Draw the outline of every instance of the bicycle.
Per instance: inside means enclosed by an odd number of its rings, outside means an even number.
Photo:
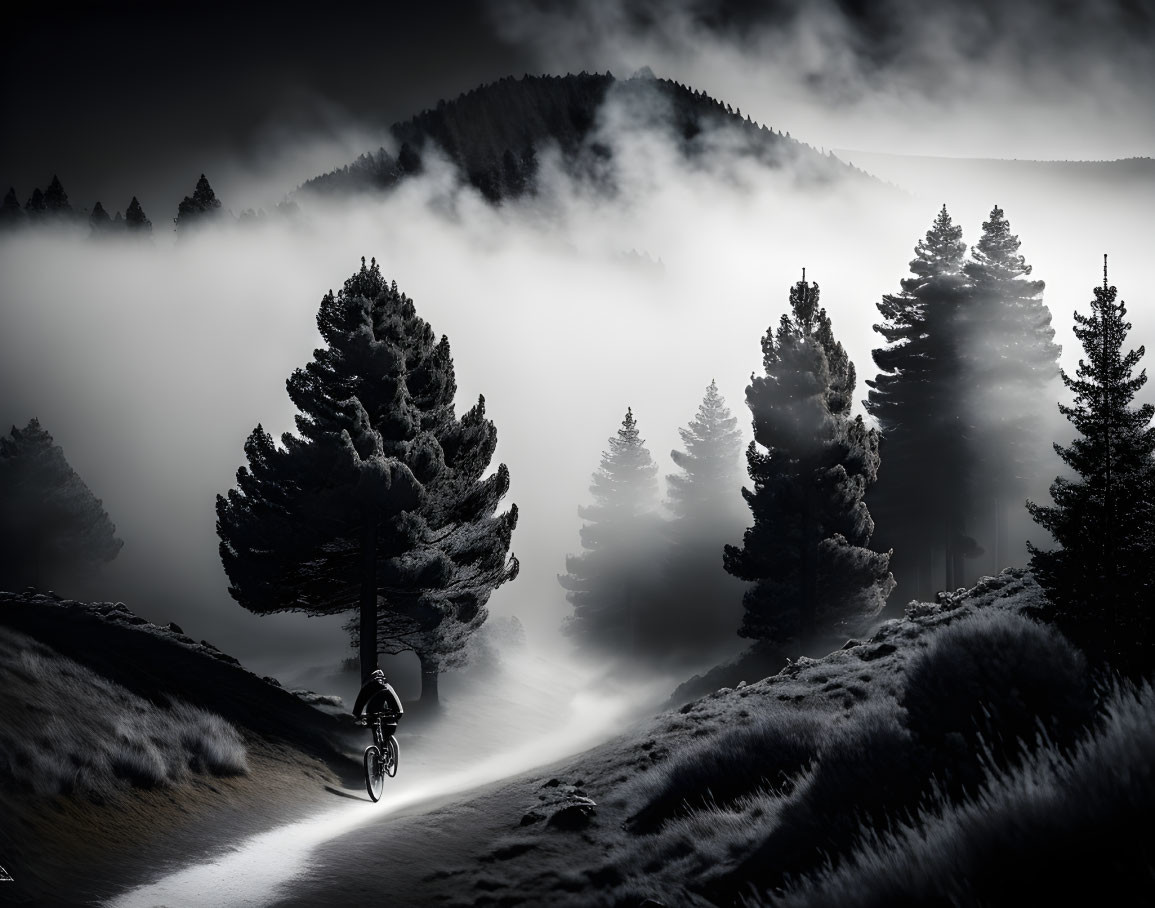
[[[390,724],[394,727],[399,716],[386,713],[381,713],[370,716],[359,717],[357,724],[370,727],[375,741],[364,749],[364,763],[367,793],[373,802],[379,801],[382,793],[385,777],[395,778],[399,761],[399,745],[393,733],[386,735],[382,726],[383,720],[388,719]]]

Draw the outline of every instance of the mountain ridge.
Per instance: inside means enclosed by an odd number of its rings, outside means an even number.
[[[656,78],[644,70],[624,80],[617,79],[610,73],[507,77],[477,87],[389,127],[397,148],[395,154],[383,148],[363,154],[352,163],[305,181],[298,193],[334,194],[389,189],[424,170],[424,159],[435,147],[457,167],[467,182],[491,202],[518,197],[535,189],[539,152],[550,144],[558,148],[568,167],[583,177],[593,177],[599,163],[613,157],[613,150],[599,138],[599,115],[607,101],[621,101],[643,125],[669,129],[684,160],[700,160],[709,150],[707,139],[721,130],[729,130],[739,152],[771,167],[791,166],[801,179],[821,183],[844,177],[879,182],[854,165],[755,121],[704,93],[670,80]]]

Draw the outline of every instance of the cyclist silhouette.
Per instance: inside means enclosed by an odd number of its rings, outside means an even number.
[[[395,690],[387,680],[382,670],[378,669],[372,672],[358,693],[353,710],[353,718],[360,719],[363,711],[367,720],[381,716],[383,736],[387,737],[396,733],[398,721],[404,712],[401,702]]]

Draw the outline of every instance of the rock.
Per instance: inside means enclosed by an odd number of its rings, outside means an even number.
[[[535,811],[530,811],[521,818],[519,825],[523,827],[539,822],[545,818],[545,815]]]
[[[859,654],[859,658],[863,661],[869,662],[896,652],[897,648],[894,644],[888,643],[881,643],[873,648],[865,651]]]
[[[174,622],[170,622],[167,626],[169,630],[175,633],[184,635],[184,633],[182,628]]]
[[[552,814],[547,822],[547,826],[566,831],[577,831],[588,827],[596,813],[596,804],[590,798],[575,797],[572,802]]]

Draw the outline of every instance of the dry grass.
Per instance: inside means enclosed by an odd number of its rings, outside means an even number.
[[[27,636],[4,629],[0,633],[0,686],[5,692],[0,720],[0,770],[18,789],[38,795],[82,795],[96,801],[113,798],[127,786],[147,789],[178,784],[191,773],[230,775],[247,773],[246,748],[236,729],[216,714],[177,701],[163,707],[136,695]]]

